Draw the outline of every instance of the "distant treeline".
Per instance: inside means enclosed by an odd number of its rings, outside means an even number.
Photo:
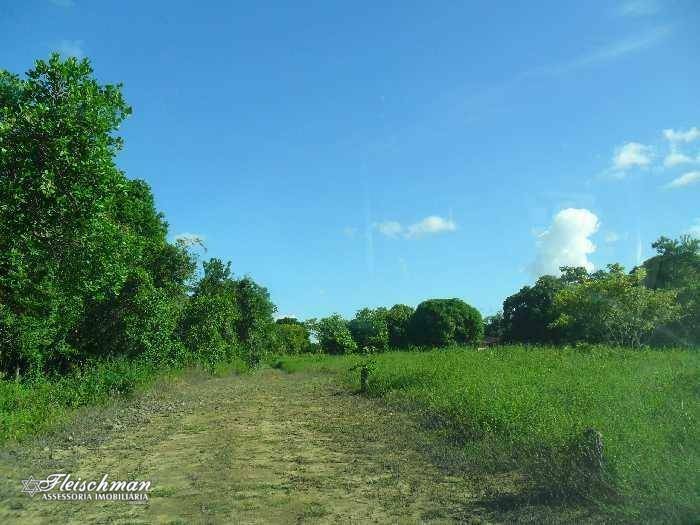
[[[658,253],[627,274],[620,264],[609,264],[607,269],[590,273],[584,268],[562,267],[560,277],[546,276],[539,278],[533,286],[526,286],[504,301],[502,313],[486,319],[486,335],[502,338],[505,342],[560,344],[580,342],[613,344],[636,347],[641,345],[660,346],[700,346],[700,240],[685,236],[677,240],[661,237],[651,245]]]
[[[303,323],[292,319],[279,320],[285,332],[297,334],[294,344],[288,336],[282,346],[288,354],[319,351],[334,354],[357,352],[380,352],[388,349],[445,347],[457,344],[504,343],[554,344],[601,343],[632,347],[645,346],[700,346],[700,241],[684,235],[678,241],[662,237],[651,245],[658,253],[628,274],[620,264],[610,264],[606,269],[590,273],[584,267],[561,267],[561,276],[543,276],[532,286],[526,286],[505,300],[502,312],[482,320],[479,312],[459,299],[431,299],[420,304],[416,309],[400,304],[390,308],[360,309],[352,320],[347,321],[337,314],[318,320],[312,319]],[[313,334],[316,344],[309,341],[309,334]]]

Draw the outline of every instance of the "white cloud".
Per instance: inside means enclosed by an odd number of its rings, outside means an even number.
[[[401,234],[403,230],[403,228],[399,222],[395,221],[387,221],[376,224],[376,226],[380,233],[388,237],[394,238]]]
[[[620,15],[625,16],[636,17],[654,15],[660,11],[660,6],[657,0],[629,0],[620,5],[617,11]]]
[[[451,219],[446,219],[439,216],[428,216],[420,221],[404,227],[399,221],[385,221],[374,225],[380,233],[388,237],[393,238],[401,236],[408,239],[413,238],[418,238],[430,235],[456,231],[457,227],[456,223]]]
[[[664,167],[668,168],[688,163],[692,163],[696,161],[688,156],[684,154],[680,153],[676,151],[673,151],[667,155],[664,160]]]
[[[182,244],[188,247],[195,246],[199,246],[205,250],[207,250],[204,242],[205,238],[203,235],[192,233],[184,232],[179,234],[174,237],[175,242]]]
[[[668,141],[672,143],[676,143],[680,142],[689,143],[700,138],[700,131],[697,127],[693,127],[685,131],[679,130],[667,129],[663,130],[663,135]]]
[[[597,216],[587,209],[567,208],[557,213],[550,227],[538,236],[537,243],[537,256],[531,266],[532,271],[536,276],[547,275],[559,275],[559,268],[563,266],[581,266],[586,268],[590,271],[594,269],[593,263],[588,259],[589,255],[595,252],[596,248],[590,237],[598,231],[600,223]]]
[[[407,227],[405,236],[410,238],[423,237],[421,236],[455,231],[457,227],[454,221],[450,219],[445,219],[439,216],[429,216],[418,222]]]
[[[644,167],[650,165],[652,158],[652,152],[651,147],[635,142],[629,142],[616,149],[613,159],[613,167],[617,170],[624,170],[633,167]]]
[[[81,58],[85,55],[83,47],[83,40],[62,40],[59,44],[57,48],[61,55],[65,57],[70,57]]]
[[[667,188],[674,189],[683,187],[691,185],[700,182],[700,171],[691,171],[680,176],[675,179],[665,186]]]

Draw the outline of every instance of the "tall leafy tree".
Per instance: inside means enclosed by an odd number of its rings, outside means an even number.
[[[687,236],[683,236],[679,239],[673,240],[666,237],[661,237],[651,245],[657,251],[657,255],[645,261],[642,266],[646,271],[645,284],[651,289],[678,290],[678,301],[682,308],[682,316],[679,320],[662,326],[658,328],[654,338],[654,343],[665,344],[700,345],[700,240]]]
[[[478,310],[458,298],[451,299],[430,299],[419,304],[411,318],[409,326],[410,339],[415,345],[442,347],[457,344],[476,344],[482,339],[484,329],[482,316]]]
[[[53,54],[48,61],[38,61],[24,78],[0,70],[0,253],[0,368],[40,372],[48,368],[61,368],[99,350],[82,329],[91,324],[85,320],[106,302],[112,302],[125,290],[153,286],[170,285],[150,272],[164,267],[163,257],[168,255],[165,239],[166,225],[154,209],[150,191],[145,183],[128,180],[115,164],[114,159],[123,142],[116,132],[131,110],[123,99],[120,85],[98,84],[87,60],[62,59]],[[191,267],[179,253],[180,260],[167,262],[171,266],[183,263],[175,272],[187,273]],[[159,300],[153,295],[146,303]]]
[[[345,354],[357,351],[357,345],[353,338],[345,320],[338,313],[318,320],[313,320],[309,322],[313,333],[318,341],[323,351],[330,354]]]
[[[389,345],[393,348],[402,348],[408,346],[410,343],[408,330],[410,319],[414,311],[412,307],[402,304],[396,304],[387,311],[386,318],[387,326],[389,334]]]
[[[578,283],[563,288],[556,293],[555,306],[558,316],[554,325],[565,329],[568,340],[577,340],[597,343],[604,342],[634,347],[642,345],[658,327],[678,319],[681,314],[681,309],[676,300],[677,292],[673,290],[654,290],[647,288],[644,284],[646,273],[644,269],[637,269],[628,275],[620,265],[609,265],[607,272],[601,271]]]
[[[503,334],[506,340],[513,342],[540,343],[553,343],[558,341],[559,335],[558,330],[551,326],[557,315],[554,309],[554,298],[556,293],[564,287],[565,280],[576,281],[584,274],[578,269],[567,269],[564,281],[554,276],[541,276],[533,286],[526,286],[505,300],[503,306]]]
[[[389,345],[389,332],[387,322],[387,312],[386,308],[376,308],[378,309],[363,308],[357,312],[356,316],[348,323],[348,327],[359,349],[371,349],[374,351],[386,351]]]

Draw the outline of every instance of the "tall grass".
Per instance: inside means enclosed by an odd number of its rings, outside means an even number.
[[[177,374],[190,367],[200,367],[215,375],[230,373],[240,373],[248,369],[248,364],[241,358],[232,356],[229,360],[211,364],[192,359],[182,362],[154,363],[146,359],[131,360],[123,358],[95,361],[67,375],[50,377],[42,376],[21,381],[9,380],[0,380],[0,444],[9,440],[20,440],[56,426],[68,417],[71,410],[83,406],[95,405],[111,399],[128,396],[137,390],[146,388],[160,377]]]
[[[530,479],[533,493],[561,498],[585,498],[625,515],[626,519],[687,523],[700,516],[700,431],[700,352],[689,350],[628,350],[616,348],[594,347],[576,349],[509,346],[482,351],[458,348],[421,353],[395,352],[377,355],[369,378],[368,393],[417,408],[461,442],[468,456],[484,470],[518,469]],[[349,381],[358,382],[357,373],[348,371],[359,358],[355,356],[336,357],[312,356],[282,359],[282,366],[289,371],[316,369],[341,372]],[[601,432],[604,444],[604,468],[599,480],[590,478],[576,453],[588,428]]]

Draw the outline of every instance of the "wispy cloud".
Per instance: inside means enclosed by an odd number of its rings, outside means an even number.
[[[620,16],[635,17],[650,16],[656,14],[661,10],[661,6],[657,0],[627,0],[618,7],[616,11]]]
[[[524,76],[557,75],[580,69],[618,60],[628,55],[651,47],[666,38],[671,32],[670,26],[663,26],[639,35],[615,41],[594,49],[570,60],[557,64],[533,69],[525,73]]]
[[[415,238],[423,236],[456,231],[457,227],[456,223],[452,220],[443,218],[439,216],[429,216],[418,222],[407,227],[406,237],[411,238]]]
[[[382,234],[388,237],[396,237],[400,235],[403,231],[403,227],[399,222],[395,221],[384,221],[376,225],[377,230]]]
[[[696,162],[696,160],[684,154],[680,153],[676,151],[673,151],[664,158],[664,167],[669,168],[685,164]]]
[[[384,236],[392,238],[402,237],[408,239],[420,238],[426,236],[456,231],[457,227],[456,223],[451,219],[447,219],[442,217],[433,215],[407,226],[403,226],[400,222],[392,220],[381,222],[374,225],[377,230]]]
[[[62,40],[57,47],[57,50],[65,57],[70,57],[81,58],[85,56],[83,45],[84,44],[82,40]]]
[[[689,143],[694,141],[700,138],[700,130],[696,126],[684,131],[682,130],[667,129],[663,130],[663,134],[666,139],[672,144],[683,143]]]
[[[666,188],[671,189],[675,189],[684,187],[695,184],[700,182],[700,171],[692,171],[684,174],[678,177],[666,185]]]
[[[635,142],[629,142],[616,149],[613,159],[613,167],[617,170],[623,170],[634,167],[644,167],[649,165],[652,160],[652,151],[651,147]]]

